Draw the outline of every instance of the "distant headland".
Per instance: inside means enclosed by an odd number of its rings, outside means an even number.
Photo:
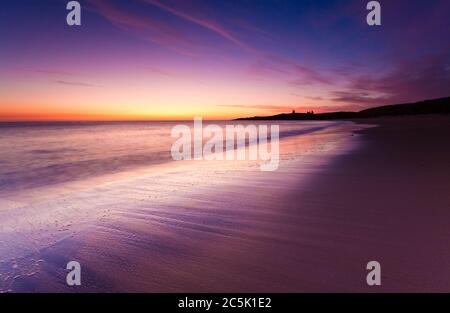
[[[271,116],[260,116],[241,118],[235,120],[329,120],[344,119],[367,118],[390,116],[401,116],[427,114],[450,114],[450,97],[446,97],[444,98],[434,99],[411,103],[388,105],[370,108],[357,112],[346,112],[346,111],[322,113],[317,114],[312,111],[304,113],[295,113],[297,112],[279,114]]]

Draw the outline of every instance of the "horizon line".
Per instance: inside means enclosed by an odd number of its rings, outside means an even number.
[[[86,114],[84,118],[77,118],[57,119],[45,118],[27,119],[25,114],[23,118],[7,118],[5,119],[0,116],[0,123],[6,124],[7,123],[80,123],[82,122],[87,123],[110,122],[108,123],[127,122],[175,122],[179,121],[181,122],[190,121],[197,117],[201,117],[205,121],[231,121],[241,119],[250,118],[248,117],[218,118],[204,118],[200,116],[192,116],[189,118],[176,118],[172,119],[160,118],[162,119],[154,118],[139,118],[135,117],[130,119],[124,118],[113,118],[112,116],[98,119],[91,119],[90,116],[95,116],[95,114],[90,115]],[[315,113],[317,115],[339,113],[356,113],[371,109],[392,106],[398,105],[413,104],[430,101],[434,101],[444,99],[449,99],[450,95],[445,97],[442,97],[415,101],[392,104],[387,104],[372,106],[366,108],[358,111],[335,111]],[[274,115],[260,116],[252,116],[255,117],[268,117],[278,115],[289,114],[296,110],[294,109],[290,112],[283,112]],[[302,112],[296,112],[296,114],[302,114]],[[314,112],[314,108],[310,110]],[[79,116],[81,114],[73,114]],[[307,112],[303,114],[307,114]]]

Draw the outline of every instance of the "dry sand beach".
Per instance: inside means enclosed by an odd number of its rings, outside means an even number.
[[[347,122],[333,122],[323,129],[282,139],[280,143],[281,159],[279,171],[262,173],[254,162],[174,162],[133,169],[65,184],[28,192],[18,201],[12,197],[2,199],[0,211],[0,291],[38,291],[213,292],[400,291],[450,291],[450,262],[449,239],[450,191],[450,149],[446,142],[450,121],[449,116],[421,116],[410,118],[392,118]],[[82,285],[75,290],[65,284],[65,265],[72,260],[80,262],[82,269]],[[366,263],[373,259],[382,264],[382,286],[375,289],[366,286]]]

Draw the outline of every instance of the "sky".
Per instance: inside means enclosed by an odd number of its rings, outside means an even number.
[[[197,116],[207,119],[225,119],[248,116],[276,114],[293,110],[322,112],[356,110],[379,105],[401,103],[450,96],[450,0],[380,0],[382,26],[367,26],[366,0],[161,0],[81,0],[81,26],[68,26],[66,22],[66,0],[17,0],[0,3],[0,120],[163,120],[188,119]]]

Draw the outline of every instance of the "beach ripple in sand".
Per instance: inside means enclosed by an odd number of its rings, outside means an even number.
[[[61,186],[52,186],[29,193],[17,200],[10,197],[9,204],[0,210],[0,275],[1,291],[71,291],[65,284],[65,264],[74,259],[82,264],[83,282],[79,291],[192,291],[289,290],[296,286],[296,264],[299,256],[292,252],[306,243],[302,239],[292,235],[299,233],[294,222],[303,217],[292,209],[292,203],[282,201],[290,194],[297,192],[298,184],[311,175],[320,171],[332,156],[348,149],[354,141],[350,135],[355,126],[351,123],[331,123],[329,127],[321,127],[310,133],[286,136],[281,142],[281,169],[275,173],[260,172],[257,163],[248,161],[223,162],[184,162],[159,165],[124,172],[116,176],[106,176],[102,179],[84,180]]]

